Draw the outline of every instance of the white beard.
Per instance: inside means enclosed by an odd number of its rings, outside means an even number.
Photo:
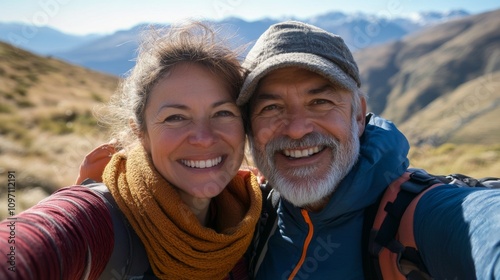
[[[312,133],[305,136],[299,140],[293,140],[287,137],[284,137],[271,140],[265,147],[265,151],[256,150],[252,137],[250,139],[253,157],[258,169],[259,169],[274,189],[279,192],[281,196],[297,207],[304,207],[317,204],[330,196],[336,189],[341,181],[349,172],[357,161],[359,154],[360,146],[358,134],[358,125],[354,115],[351,121],[351,135],[347,143],[342,144],[335,138],[317,133]],[[321,176],[313,175],[320,166],[306,166],[290,170],[280,171],[276,168],[273,155],[277,152],[286,149],[290,149],[309,146],[325,146],[333,151],[333,160],[330,164],[327,172]]]

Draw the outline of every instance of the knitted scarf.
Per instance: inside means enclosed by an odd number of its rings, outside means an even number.
[[[254,229],[260,215],[262,203],[262,196],[255,176],[250,172],[241,171],[218,196],[212,199],[216,209],[216,227],[219,231],[202,226],[192,211],[182,201],[176,189],[161,176],[154,167],[150,157],[140,144],[127,155],[120,153],[115,154],[105,169],[103,176],[103,181],[109,189],[121,210],[124,214],[144,245],[153,271],[159,279],[223,279],[241,258],[252,240]]]

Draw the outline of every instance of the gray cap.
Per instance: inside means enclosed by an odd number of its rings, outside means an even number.
[[[248,72],[239,96],[237,100],[237,105],[243,105],[250,99],[258,84],[260,79],[274,70],[286,67],[299,67],[319,74],[327,78],[333,83],[354,92],[361,85],[358,68],[349,49],[341,37],[328,32],[315,26],[296,21],[287,21],[270,26],[260,37],[246,57],[243,66]]]

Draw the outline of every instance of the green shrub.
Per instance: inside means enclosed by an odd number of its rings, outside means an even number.
[[[104,102],[104,98],[100,95],[94,92],[91,92],[91,95],[92,99],[96,101],[101,103]]]
[[[18,107],[23,108],[30,108],[35,106],[35,104],[30,101],[25,99],[20,99],[22,100],[16,100],[16,103]]]
[[[3,103],[1,104],[0,105],[0,113],[12,113],[12,111],[11,106],[7,105]]]

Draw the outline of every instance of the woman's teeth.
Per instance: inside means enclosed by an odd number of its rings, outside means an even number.
[[[217,165],[222,162],[222,158],[221,156],[214,159],[204,160],[181,160],[182,163],[187,166],[193,168],[209,168]]]

